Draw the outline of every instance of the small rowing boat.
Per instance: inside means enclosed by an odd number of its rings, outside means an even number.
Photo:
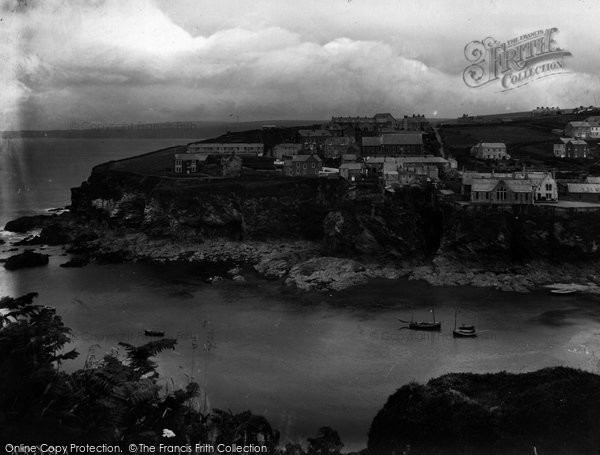
[[[455,310],[455,315],[453,335],[454,338],[473,338],[477,337],[477,333],[474,325],[467,325],[463,324],[457,328],[457,310]]]
[[[562,288],[560,289],[552,289],[550,292],[553,294],[561,295],[568,294],[572,294],[578,291],[576,289],[568,288]]]
[[[144,332],[145,336],[154,337],[164,337],[165,333],[164,331],[145,330]]]

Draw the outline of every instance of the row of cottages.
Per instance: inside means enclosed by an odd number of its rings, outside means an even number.
[[[414,183],[439,180],[439,175],[440,171],[445,172],[450,169],[451,165],[449,161],[441,157],[431,156],[403,156],[399,157],[369,157],[365,158],[364,163],[368,168],[372,169],[383,178],[385,185],[391,185],[395,184],[404,185],[408,185]]]
[[[584,121],[573,121],[568,123],[565,128],[565,135],[575,138],[580,139],[600,139],[600,118],[597,116],[593,117],[589,117]]]
[[[507,181],[525,181],[530,185],[529,190],[532,195],[532,202],[537,201],[554,202],[558,200],[558,185],[551,172],[541,171],[524,171],[519,172],[507,173],[496,173],[464,172],[462,176],[462,185],[461,190],[463,195],[474,202],[483,202],[494,203],[495,199],[490,199],[489,196],[481,195],[477,196],[473,193],[485,191],[481,188],[488,188],[495,181],[494,185],[501,180]],[[484,186],[482,181],[488,181]],[[516,188],[515,183],[512,188]]]
[[[356,153],[361,150],[356,146],[354,137],[344,136],[340,136],[338,137],[333,137],[327,138],[324,142],[322,146],[322,153],[325,158],[336,158],[340,157],[345,154],[352,153]]]
[[[589,149],[588,145],[585,140],[580,139],[568,138],[560,138],[559,142],[553,145],[553,152],[555,157],[564,158],[587,158],[589,154]]]
[[[273,148],[273,157],[278,160],[282,160],[286,157],[290,157],[301,154],[303,148],[302,144],[298,143],[278,143]]]
[[[304,155],[297,155],[284,159],[284,175],[294,177],[300,176],[305,177],[318,177],[322,169],[322,160],[317,154],[306,154]]]
[[[228,177],[236,177],[241,175],[242,169],[242,158],[236,154],[226,155],[221,154],[215,155],[211,155],[195,153],[185,153],[181,154],[175,154],[174,159],[174,167],[173,169],[176,174],[191,175],[205,172],[208,165],[214,165],[219,176]]]
[[[384,128],[395,129],[399,129],[399,121],[394,118],[392,114],[388,113],[379,113],[371,117],[359,117],[361,116],[354,117],[348,116],[350,117],[332,117],[330,125],[337,125],[337,128],[357,130],[364,132],[374,132],[379,131]]]
[[[422,133],[399,133],[397,134],[386,134],[370,137],[362,137],[361,150],[362,156],[381,157],[395,157],[405,155],[424,155],[423,140]]]
[[[245,156],[254,157],[263,156],[264,152],[264,144],[260,143],[192,143],[187,145],[187,153],[197,153],[209,155],[227,155],[234,154],[238,156]]]
[[[326,140],[332,137],[331,133],[328,130],[324,129],[313,130],[309,129],[302,129],[298,131],[298,140],[302,145],[304,150],[313,153],[320,152],[322,149],[322,147]]]
[[[480,142],[472,147],[470,152],[472,156],[479,159],[488,160],[499,160],[510,159],[510,156],[507,152],[506,145],[503,143],[494,143]]]

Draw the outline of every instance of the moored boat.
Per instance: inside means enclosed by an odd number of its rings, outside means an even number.
[[[440,331],[441,329],[441,322],[424,322],[412,321],[414,322],[409,322],[409,326],[408,328],[412,330],[433,331]]]
[[[164,337],[165,333],[164,331],[145,330],[144,331],[145,336],[154,337]]]
[[[457,327],[457,310],[455,310],[455,315],[453,335],[454,338],[472,338],[477,337],[477,333],[474,325],[467,325],[463,324],[459,327]]]
[[[406,321],[399,318],[399,322],[408,323],[408,329],[412,330],[429,331],[441,331],[441,322],[435,320],[435,312],[433,306],[431,310],[432,314],[432,322],[418,321],[414,321],[414,318],[411,314],[411,321]]]

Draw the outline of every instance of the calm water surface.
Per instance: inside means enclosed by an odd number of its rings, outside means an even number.
[[[594,296],[551,296],[543,291],[524,295],[474,288],[435,288],[416,281],[378,281],[337,294],[301,293],[282,288],[279,284],[250,277],[245,284],[227,281],[206,285],[194,265],[129,264],[66,269],[57,266],[66,260],[59,248],[53,248],[50,266],[11,272],[0,269],[0,295],[18,295],[32,291],[40,292],[39,303],[56,306],[68,326],[74,328],[74,344],[81,356],[68,367],[78,368],[90,353],[100,357],[123,341],[140,344],[148,340],[142,334],[145,328],[161,330],[178,339],[177,349],[160,355],[160,375],[183,387],[192,375],[202,383],[206,373],[210,405],[239,412],[248,409],[266,416],[282,433],[283,440],[302,440],[315,434],[318,427],[326,424],[338,430],[348,448],[364,448],[370,422],[392,392],[410,380],[423,381],[447,372],[529,371],[547,366],[566,365],[597,371],[600,366],[600,302]],[[90,164],[158,148],[147,139],[145,150],[114,150],[100,159],[87,155],[88,166],[78,171],[83,176],[61,175],[61,160],[65,169],[75,168],[79,148],[67,152],[51,142],[45,159],[28,157],[17,174],[27,192],[27,198],[3,184],[2,205],[2,218],[68,203],[68,189],[88,176]],[[429,319],[432,305],[444,326],[441,335],[404,331],[396,318]],[[479,339],[454,339],[450,336],[457,307],[460,322],[475,323],[482,332]],[[216,346],[207,356],[200,346],[212,331]],[[6,161],[15,170],[14,157],[0,161],[6,173]],[[103,144],[89,144],[88,150],[102,150]],[[2,258],[10,255],[7,245],[0,249]],[[36,144],[36,150],[44,149],[43,144]]]

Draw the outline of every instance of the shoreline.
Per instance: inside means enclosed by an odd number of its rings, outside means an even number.
[[[552,264],[546,261],[537,261],[508,267],[488,267],[483,263],[467,264],[437,256],[430,262],[385,261],[375,258],[329,256],[323,252],[321,244],[316,241],[292,239],[256,240],[240,241],[218,238],[199,241],[194,239],[155,238],[139,232],[122,232],[88,224],[82,228],[82,221],[71,213],[61,210],[61,214],[52,214],[60,209],[50,209],[41,214],[17,219],[26,224],[24,231],[19,233],[5,231],[2,237],[8,240],[3,246],[2,253],[15,252],[16,244],[24,249],[44,249],[49,245],[63,245],[71,256],[65,259],[84,259],[84,265],[89,261],[100,264],[145,261],[156,263],[186,262],[215,267],[215,271],[228,270],[225,277],[236,280],[244,280],[240,267],[250,267],[267,280],[281,280],[284,285],[307,291],[338,291],[364,284],[375,278],[421,280],[432,286],[440,287],[461,286],[487,287],[508,292],[526,293],[534,290],[569,287],[578,292],[600,295],[600,262],[587,262],[579,264]],[[43,228],[49,225],[61,225],[68,234],[55,242],[45,243]],[[10,241],[11,237],[21,241]],[[217,278],[224,278],[216,273]]]

